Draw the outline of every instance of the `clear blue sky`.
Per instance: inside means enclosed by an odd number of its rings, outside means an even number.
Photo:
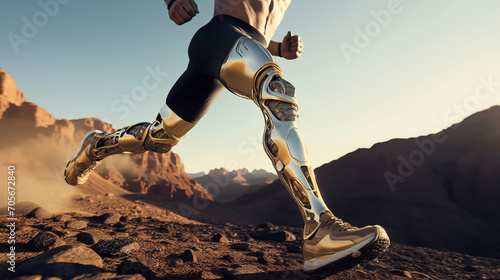
[[[274,38],[279,41],[288,30],[302,36],[305,46],[303,56],[295,61],[277,60],[284,70],[286,78],[297,87],[300,110],[299,126],[315,168],[358,148],[369,147],[375,143],[395,138],[418,136],[438,131],[475,112],[500,103],[500,16],[500,1],[443,1],[424,0],[418,1],[334,1],[330,0],[300,1],[294,0]],[[58,3],[54,0],[26,1],[5,0],[0,2],[0,66],[14,77],[27,99],[45,108],[56,117],[70,119],[96,116],[111,123],[117,128],[142,121],[152,121],[162,104],[169,89],[185,68],[187,61],[186,48],[193,33],[213,16],[213,1],[197,0],[201,13],[192,21],[180,27],[169,21],[164,1],[96,0],[65,0],[68,4],[49,5],[45,11],[39,3]],[[204,118],[174,150],[181,156],[188,172],[205,171],[216,167],[273,169],[260,144],[263,125],[261,113],[252,102],[238,98],[225,90]],[[144,89],[143,79],[158,68],[162,74],[149,82],[148,89]]]

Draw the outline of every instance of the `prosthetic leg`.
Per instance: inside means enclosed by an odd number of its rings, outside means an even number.
[[[169,152],[195,124],[185,121],[179,117],[165,105],[161,109],[155,122],[151,123],[140,123],[120,129],[110,134],[97,130],[92,130],[85,135],[76,154],[68,163],[64,172],[66,182],[71,185],[75,185],[82,184],[86,182],[90,174],[101,162],[105,158],[111,155],[118,154],[135,154],[150,151],[161,153]]]
[[[301,213],[305,223],[303,235],[305,241],[303,251],[305,260],[304,269],[308,271],[315,270],[328,264],[346,260],[346,258],[359,258],[352,265],[373,259],[387,249],[389,245],[389,240],[383,228],[379,226],[369,226],[359,229],[348,224],[333,216],[321,197],[309,159],[306,148],[297,129],[298,106],[295,96],[295,88],[287,81],[283,79],[282,71],[269,52],[260,44],[244,36],[236,42],[227,56],[221,68],[220,73],[221,82],[232,92],[238,96],[252,100],[262,111],[265,122],[265,130],[263,138],[264,148],[282,182],[294,199]]]

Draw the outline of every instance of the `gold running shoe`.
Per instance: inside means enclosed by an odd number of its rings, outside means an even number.
[[[101,163],[101,160],[97,160],[92,152],[96,145],[100,138],[94,136],[103,132],[99,130],[92,130],[85,134],[81,142],[76,154],[71,158],[66,167],[64,173],[65,179],[67,183],[74,186],[85,183],[93,170]]]
[[[320,218],[320,226],[315,234],[309,239],[305,240],[303,245],[304,267],[304,271],[309,272],[317,272],[318,269],[325,270],[341,270],[365,263],[379,256],[386,251],[387,251],[390,245],[390,241],[386,232],[382,227],[377,225],[358,228],[351,225],[334,216],[330,211],[325,211]]]

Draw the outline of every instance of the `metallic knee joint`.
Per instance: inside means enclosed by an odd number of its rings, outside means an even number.
[[[110,134],[104,133],[95,135],[99,140],[96,147],[93,151],[95,155],[96,159],[102,159],[110,155],[117,154],[134,154],[141,153],[148,151],[163,153],[169,152],[173,146],[177,144],[183,137],[195,124],[185,121],[174,113],[166,104],[160,110],[155,122],[151,123],[140,123],[120,129]]]
[[[283,79],[281,69],[264,47],[248,38],[242,37],[234,45],[223,64],[220,74],[222,83],[235,94],[245,98],[251,99],[259,106],[263,113],[266,125],[263,139],[264,149],[271,160],[281,180],[293,197],[299,207],[305,223],[304,232],[304,239],[311,237],[319,226],[319,217],[322,212],[328,209],[324,202],[318,189],[310,163],[308,153],[297,129],[297,114],[298,106],[295,96],[295,89],[290,83]]]

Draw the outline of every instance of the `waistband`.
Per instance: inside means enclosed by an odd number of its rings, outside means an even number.
[[[240,29],[249,36],[260,43],[264,46],[267,46],[267,42],[266,39],[262,33],[258,30],[246,22],[242,20],[232,16],[224,14],[219,14],[221,15],[217,15],[212,18],[211,22],[215,22],[226,23]]]

